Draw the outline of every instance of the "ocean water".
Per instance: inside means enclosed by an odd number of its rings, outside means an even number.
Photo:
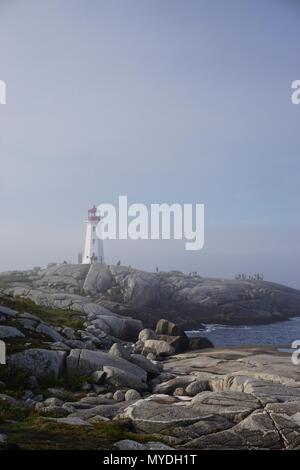
[[[300,340],[300,317],[297,317],[290,320],[273,324],[249,326],[237,326],[215,325],[206,325],[206,332],[193,331],[187,332],[189,336],[195,336],[201,333],[211,340],[215,346],[230,346],[253,345],[269,345],[290,347],[292,342],[295,340]]]

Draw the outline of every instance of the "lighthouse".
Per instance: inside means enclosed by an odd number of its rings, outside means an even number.
[[[84,250],[82,258],[82,264],[104,263],[103,241],[98,238],[96,231],[97,226],[100,221],[100,218],[97,214],[97,209],[95,205],[92,208],[88,210],[88,217],[86,223],[86,233]]]

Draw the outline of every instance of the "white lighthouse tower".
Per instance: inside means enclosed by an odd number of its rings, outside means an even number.
[[[86,235],[85,242],[84,251],[82,259],[82,264],[104,263],[104,258],[103,241],[98,238],[96,231],[97,226],[100,221],[100,218],[97,214],[97,209],[95,205],[92,208],[88,210],[88,216],[86,228]]]

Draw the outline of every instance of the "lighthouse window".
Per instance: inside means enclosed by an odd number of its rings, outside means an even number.
[[[93,226],[92,231],[95,232],[96,228],[97,227]]]

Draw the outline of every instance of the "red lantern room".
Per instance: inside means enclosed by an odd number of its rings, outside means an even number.
[[[97,209],[95,205],[90,209],[88,211],[88,221],[91,222],[99,222],[101,217],[97,216]]]

